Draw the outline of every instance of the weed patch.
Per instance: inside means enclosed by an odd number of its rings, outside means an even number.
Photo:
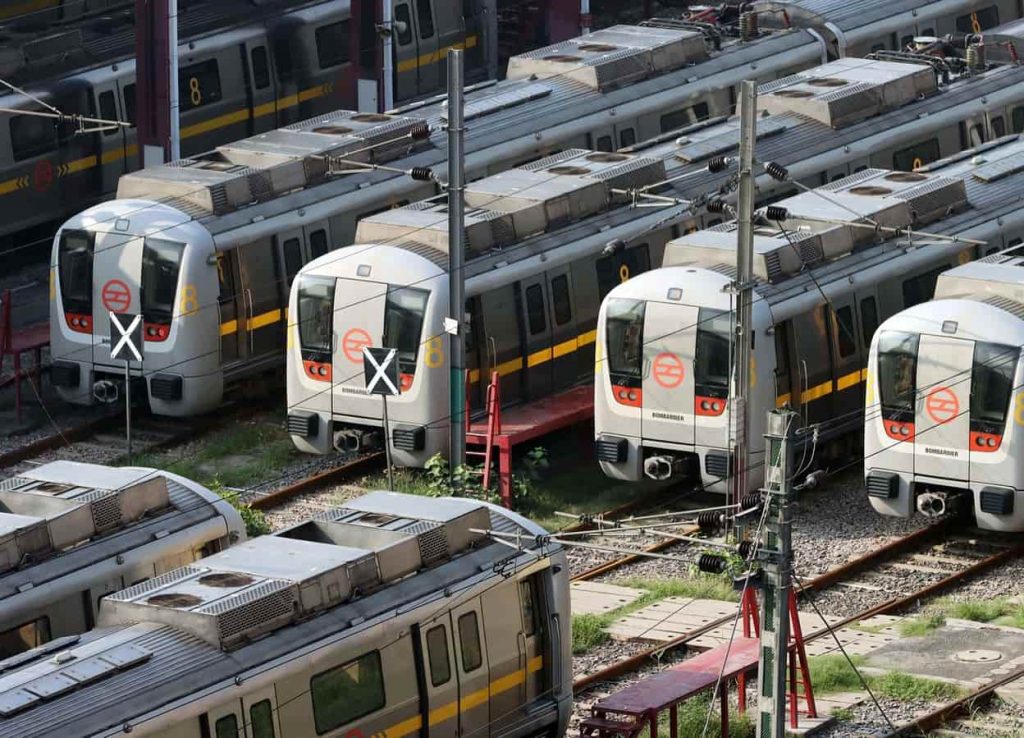
[[[891,672],[882,676],[871,678],[870,683],[876,694],[903,701],[948,701],[956,699],[962,695],[963,691],[957,686],[943,682],[914,676],[899,672]]]
[[[572,616],[572,650],[574,654],[583,653],[604,643],[610,638],[604,630],[612,620],[608,615],[580,614]]]
[[[935,611],[931,612],[927,612],[919,617],[912,619],[905,620],[900,624],[899,629],[902,636],[907,637],[924,636],[943,626],[946,620],[944,614],[940,611]]]

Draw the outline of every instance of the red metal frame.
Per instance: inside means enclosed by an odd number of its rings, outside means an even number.
[[[0,309],[0,372],[2,372],[5,356],[12,356],[13,372],[10,376],[0,376],[0,388],[12,382],[15,386],[16,412],[16,420],[20,425],[22,417],[21,379],[35,377],[37,391],[41,391],[42,348],[49,345],[49,325],[45,323],[31,325],[17,331],[12,329],[12,298],[10,290],[5,290],[0,297],[1,304]],[[22,368],[21,358],[24,353],[31,353],[35,356],[33,368]]]

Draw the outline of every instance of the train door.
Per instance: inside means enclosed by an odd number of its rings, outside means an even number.
[[[835,362],[835,390],[834,411],[837,417],[848,417],[864,407],[864,394],[861,379],[861,371],[865,363],[864,356],[865,349],[861,348],[856,323],[856,316],[853,297],[844,300],[833,301],[832,322],[831,326],[833,339],[832,349]]]
[[[798,380],[797,386],[792,388],[793,405],[802,408],[804,423],[812,423],[831,420],[831,396],[834,388],[830,330],[826,316],[827,306],[822,305],[806,313],[794,316],[791,321],[790,341],[792,345],[795,364],[793,373]]]
[[[617,147],[615,143],[616,139],[616,131],[614,126],[609,125],[596,128],[588,133],[588,147],[593,150],[607,152],[615,151]]]
[[[120,176],[127,171],[125,157],[127,146],[128,129],[120,126],[113,126],[96,134],[100,193],[115,193]],[[117,79],[110,79],[93,86],[96,97],[96,109],[100,119],[114,121],[127,121]]]
[[[495,716],[489,734],[499,735],[507,732],[523,719],[523,708],[526,698],[524,677],[527,669],[527,652],[521,625],[518,583],[513,580],[507,580],[491,588],[481,596],[483,623],[485,627],[491,687],[489,699],[491,714]]]
[[[239,737],[244,736],[248,738],[284,738],[280,727],[274,687],[271,686],[257,692],[246,695],[242,698],[245,733],[239,732]]]
[[[553,380],[553,385],[556,390],[575,385],[582,373],[580,358],[577,348],[578,329],[576,319],[576,304],[569,265],[547,273],[547,285],[551,303],[549,316],[552,328],[552,355],[551,359]]]
[[[452,636],[451,615],[447,611],[443,616],[418,626],[419,634],[423,682],[423,712],[433,717],[425,721],[425,738],[456,738],[459,734],[458,709],[452,709],[459,704],[459,679],[455,676],[454,667],[456,661]]]
[[[394,92],[395,102],[416,97],[418,93],[418,61],[419,35],[413,21],[410,2],[395,3],[393,10],[394,29],[393,34],[394,73],[395,77]]]
[[[545,276],[540,275],[522,281],[521,321],[526,339],[523,355],[525,378],[525,393],[528,400],[550,394],[553,387],[552,364],[552,332],[549,317],[547,286]]]
[[[520,322],[518,317],[517,296],[514,286],[510,285],[485,292],[479,298],[482,330],[481,337],[486,344],[479,349],[479,356],[487,358],[483,365],[487,371],[480,376],[481,393],[485,392],[492,371],[497,371],[501,378],[501,398],[504,403],[515,402],[522,398],[524,390],[523,380],[526,361],[520,331]]]
[[[270,35],[271,39],[270,55],[274,82],[275,106],[275,119],[270,128],[278,128],[296,122],[298,118],[298,73],[294,43],[301,33],[303,22],[296,18],[289,18],[274,28]]]
[[[328,221],[323,222],[310,225],[304,227],[303,231],[307,248],[307,262],[314,260],[327,253],[330,249],[330,239]]]
[[[227,704],[210,709],[205,715],[208,721],[207,730],[200,730],[201,734],[210,736],[210,738],[244,738],[250,734],[246,730],[241,700],[233,699]]]
[[[144,239],[117,233],[105,233],[93,248],[93,336],[102,340],[93,344],[93,360],[95,364],[110,365],[114,363],[110,357],[110,312],[125,313],[141,313],[140,282],[144,244]],[[116,362],[122,369],[124,363]]]
[[[362,349],[367,346],[380,347],[382,343],[383,328],[387,289],[387,284],[353,279],[338,278],[336,282],[334,302],[334,356],[332,366],[333,384],[363,390],[365,386]]]
[[[970,409],[971,381],[974,353],[974,341],[922,334],[919,341],[916,381],[915,427],[914,431],[915,474],[947,479],[967,481],[969,472],[968,444],[970,435]]]
[[[455,636],[456,671],[459,682],[459,736],[485,735],[489,733],[490,719],[489,689],[490,681],[490,667],[483,630],[483,620],[479,602],[472,602],[451,610],[451,614]]]
[[[644,439],[654,439],[684,444],[694,444],[694,416],[696,339],[700,312],[694,307],[676,304],[648,301],[646,305],[643,335],[643,364],[641,428]]]
[[[242,67],[246,70],[248,103],[251,112],[249,136],[275,129],[275,91],[272,79],[270,56],[265,40],[259,39],[246,41],[242,48]]]
[[[274,238],[276,251],[281,265],[281,272],[284,276],[283,289],[284,295],[282,304],[286,304],[288,293],[296,275],[308,259],[304,242],[304,236],[302,228],[293,228],[277,234]]]
[[[523,651],[523,659],[525,666],[525,702],[529,704],[544,694],[547,687],[546,674],[550,673],[550,664],[544,661],[544,635],[541,625],[545,620],[543,609],[542,583],[539,573],[519,582],[521,627],[520,646]]]
[[[440,85],[442,64],[440,60],[437,29],[431,0],[411,0],[415,10],[415,23],[418,48],[417,65],[417,95],[424,95],[438,89]]]
[[[232,250],[217,253],[217,264],[219,288],[218,302],[221,343],[221,364],[225,366],[247,357],[248,347],[244,325],[247,305],[243,291],[238,288],[241,283],[236,252]]]
[[[236,254],[239,262],[240,288],[244,297],[242,317],[238,322],[239,332],[244,329],[249,359],[255,359],[281,353],[284,349],[284,322],[282,318],[281,275],[268,238],[237,248]]]
[[[478,410],[483,407],[485,390],[493,368],[487,342],[484,337],[483,326],[479,297],[473,297],[466,300],[465,310],[467,317],[465,325],[465,367],[470,375],[466,390],[471,412]]]

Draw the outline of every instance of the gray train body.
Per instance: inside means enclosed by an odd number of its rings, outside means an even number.
[[[879,323],[900,310],[929,299],[939,273],[1024,238],[1024,221],[1017,194],[1021,179],[1015,166],[1008,177],[986,178],[984,169],[1019,160],[1024,144],[1014,135],[908,173],[869,169],[821,187],[828,199],[809,192],[776,203],[789,212],[786,223],[763,222],[755,230],[755,275],[752,392],[747,411],[751,454],[747,492],[759,487],[762,476],[762,438],[767,410],[788,405],[800,413],[805,453],[819,464],[833,453],[856,448],[863,423],[864,389],[870,342]],[[606,475],[635,482],[646,475],[661,478],[689,471],[710,489],[724,491],[731,475],[730,428],[735,422],[729,359],[735,271],[735,225],[731,223],[673,240],[665,247],[665,266],[620,285],[604,300],[598,324],[598,374],[595,384],[595,428],[599,458]],[[893,227],[909,227],[985,241],[981,249],[958,241],[929,241],[920,237],[878,242],[872,228],[833,225],[821,222],[857,220],[853,214]]]
[[[106,359],[108,305],[149,314],[146,369],[135,374],[155,413],[185,416],[211,410],[220,403],[224,388],[283,362],[285,342],[285,310],[290,282],[298,268],[329,249],[351,243],[360,217],[434,194],[435,186],[382,170],[327,175],[323,157],[360,156],[406,169],[444,166],[443,101],[436,100],[396,110],[392,116],[362,118],[343,111],[268,133],[170,165],[128,175],[119,184],[120,199],[89,209],[65,223],[54,239],[51,320],[56,387],[70,402],[91,403],[97,381],[117,382],[122,372]],[[703,35],[680,22],[648,27],[615,27],[523,56],[509,64],[514,78],[467,93],[467,174],[476,178],[571,146],[610,149],[732,111],[734,87],[745,78],[773,79],[817,63],[829,55],[829,44],[815,28],[771,31],[749,41],[725,41],[721,51],[708,51]],[[935,25],[939,32],[976,7],[974,2],[916,2],[898,6],[876,0],[859,12],[831,7],[829,18],[845,28],[843,51],[876,42],[879,24],[919,33]],[[427,126],[432,132],[431,141],[373,148],[384,138]]]
[[[44,649],[30,652],[0,675],[0,737],[152,735],[167,738],[249,735],[282,737],[453,734],[518,736],[561,735],[567,727],[572,691],[568,563],[560,546],[543,542],[544,530],[514,513],[474,500],[371,493],[277,534],[254,539],[208,559],[107,597],[101,610],[99,628],[61,647],[58,659]],[[482,533],[489,529],[523,538],[523,548],[496,543]],[[41,699],[42,689],[61,684]]]
[[[245,527],[236,509],[212,491],[171,473],[143,468],[114,468],[60,460],[0,481],[0,658],[11,657],[27,649],[92,629],[103,598],[127,586],[157,577],[245,539]]]
[[[1018,247],[947,271],[938,277],[934,299],[899,312],[881,324],[873,340],[869,357],[864,439],[866,490],[873,508],[884,515],[908,517],[918,512],[933,517],[956,511],[972,514],[979,528],[1004,532],[1024,532],[1024,471],[1019,463],[1022,442],[1024,368],[1019,359],[1024,340],[1024,284]],[[989,170],[1018,171],[1024,159],[1019,153],[1014,159],[992,163]]]

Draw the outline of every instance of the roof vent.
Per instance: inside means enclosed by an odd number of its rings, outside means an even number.
[[[906,104],[937,91],[937,77],[929,65],[850,58],[844,58],[816,68],[800,72],[761,86],[758,97],[759,109],[774,114],[786,112],[799,114],[835,128],[841,128]]]
[[[564,76],[599,90],[610,89],[707,59],[707,52],[702,34],[696,30],[646,27],[620,25],[596,31],[585,36],[566,40],[553,45],[511,57],[508,64],[507,78],[511,80],[537,77]]]
[[[989,303],[1015,314],[1016,306],[1024,302],[1024,264],[1019,256],[1000,254],[995,254],[985,259],[959,266],[940,274],[935,290],[935,299],[944,298],[960,298],[973,299]],[[998,300],[1005,300],[1015,305],[1002,305]]]

